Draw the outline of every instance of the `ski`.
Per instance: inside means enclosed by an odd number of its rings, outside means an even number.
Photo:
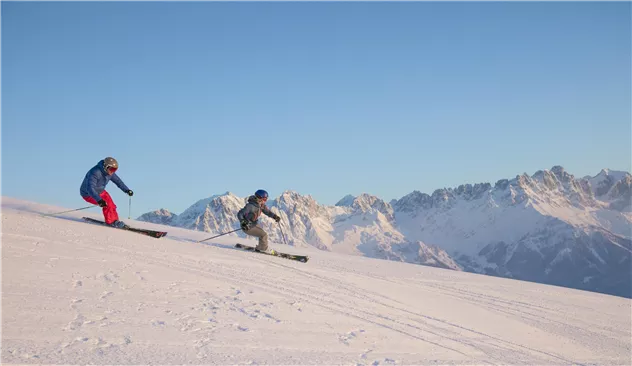
[[[136,228],[130,227],[122,228],[118,228],[111,226],[107,224],[103,221],[98,220],[87,217],[82,217],[85,221],[109,227],[123,230],[130,231],[141,234],[156,238],[160,238],[166,236],[167,232]]]
[[[288,254],[286,253],[281,253],[276,251],[273,253],[262,252],[255,250],[255,247],[245,245],[238,243],[234,246],[237,248],[243,249],[248,251],[252,251],[257,253],[269,255],[288,259],[298,261],[304,263],[305,263],[309,260],[308,256]]]

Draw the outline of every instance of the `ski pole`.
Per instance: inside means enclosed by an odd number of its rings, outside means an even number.
[[[47,214],[43,214],[43,216],[53,216],[61,214],[66,213],[83,210],[95,207],[97,206],[92,205],[90,206],[84,207],[76,209],[69,210],[55,213]]]
[[[284,234],[282,228],[280,224],[280,222],[278,222],[281,233],[284,241],[285,245],[288,245]]]
[[[131,219],[131,203],[132,199],[130,195],[129,200],[129,208],[128,219]]]
[[[197,241],[197,243],[203,242],[208,240],[212,239],[235,232],[243,229],[239,228],[225,233],[214,236],[203,240]]]

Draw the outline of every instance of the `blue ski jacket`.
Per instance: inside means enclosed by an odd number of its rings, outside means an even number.
[[[104,191],[106,185],[111,179],[124,193],[130,190],[114,172],[111,176],[105,171],[104,164],[104,160],[101,160],[92,168],[88,171],[80,187],[80,193],[82,197],[91,197],[97,201],[101,200],[100,194]]]

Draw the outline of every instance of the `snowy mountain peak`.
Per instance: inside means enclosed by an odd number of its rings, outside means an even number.
[[[391,206],[397,211],[406,212],[413,212],[420,209],[424,210],[436,207],[451,207],[457,200],[462,199],[466,201],[475,200],[480,198],[489,193],[492,187],[490,183],[478,183],[476,184],[465,184],[461,185],[456,188],[444,188],[435,190],[431,195],[415,191],[394,202]],[[508,184],[507,179],[504,183]]]
[[[612,188],[619,182],[623,181],[623,185],[631,176],[630,173],[621,171],[616,171],[608,169],[602,169],[599,174],[591,178],[587,179],[593,192],[596,197],[600,197],[608,195]]]
[[[215,195],[198,201],[185,210],[185,211],[172,221],[172,225],[192,229],[211,232],[215,230],[220,231],[228,231],[233,229],[232,220],[226,220],[232,218],[238,210],[242,208],[244,204],[244,200],[229,192],[219,195]]]
[[[162,208],[151,212],[148,212],[148,214],[152,214],[162,216],[166,216],[170,217],[175,215],[175,214],[166,209]]]
[[[623,177],[623,178],[616,182],[608,192],[606,199],[609,203],[609,208],[615,210],[627,212],[632,212],[632,175],[628,174]]]
[[[364,213],[373,210],[383,213],[382,214],[386,217],[388,221],[393,221],[394,217],[393,216],[394,211],[391,205],[383,200],[375,196],[368,194],[364,193],[359,196],[354,198],[349,202],[351,196],[347,196],[340,201],[345,201],[345,206],[350,207],[354,211],[360,212]],[[337,205],[338,206],[344,206],[342,205]]]
[[[469,184],[460,185],[455,191],[456,195],[460,196],[466,200],[473,200],[481,198],[484,195],[489,192],[492,187],[490,183],[478,183],[473,185]]]
[[[413,212],[418,209],[428,209],[432,207],[432,197],[426,194],[416,190],[395,201],[392,205],[396,211],[405,212]]]
[[[355,196],[349,194],[344,197],[335,204],[335,206],[344,207],[351,207],[351,206],[356,198]]]
[[[296,212],[298,210],[300,211],[304,209],[312,214],[327,215],[327,210],[322,206],[310,195],[302,195],[297,192],[289,190],[286,190],[276,199],[269,201],[268,206],[271,207],[275,207],[282,211]]]
[[[494,187],[495,190],[505,190],[509,185],[509,180],[507,179],[501,179],[497,181]]]
[[[569,176],[569,175],[562,166],[556,165],[551,168],[551,172],[557,176],[557,177],[561,178]]]
[[[161,208],[161,209],[154,211],[146,213],[138,217],[137,220],[149,222],[153,223],[166,225],[170,225],[177,215],[173,213],[168,210]]]
[[[615,180],[617,181],[622,179],[626,176],[631,174],[629,172],[613,170],[606,168],[600,171],[600,173],[595,177],[601,177],[610,176]]]

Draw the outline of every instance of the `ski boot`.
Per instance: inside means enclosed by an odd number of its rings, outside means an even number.
[[[118,220],[116,221],[115,221],[111,224],[110,225],[116,228],[123,229],[127,229],[130,227],[123,222]]]

